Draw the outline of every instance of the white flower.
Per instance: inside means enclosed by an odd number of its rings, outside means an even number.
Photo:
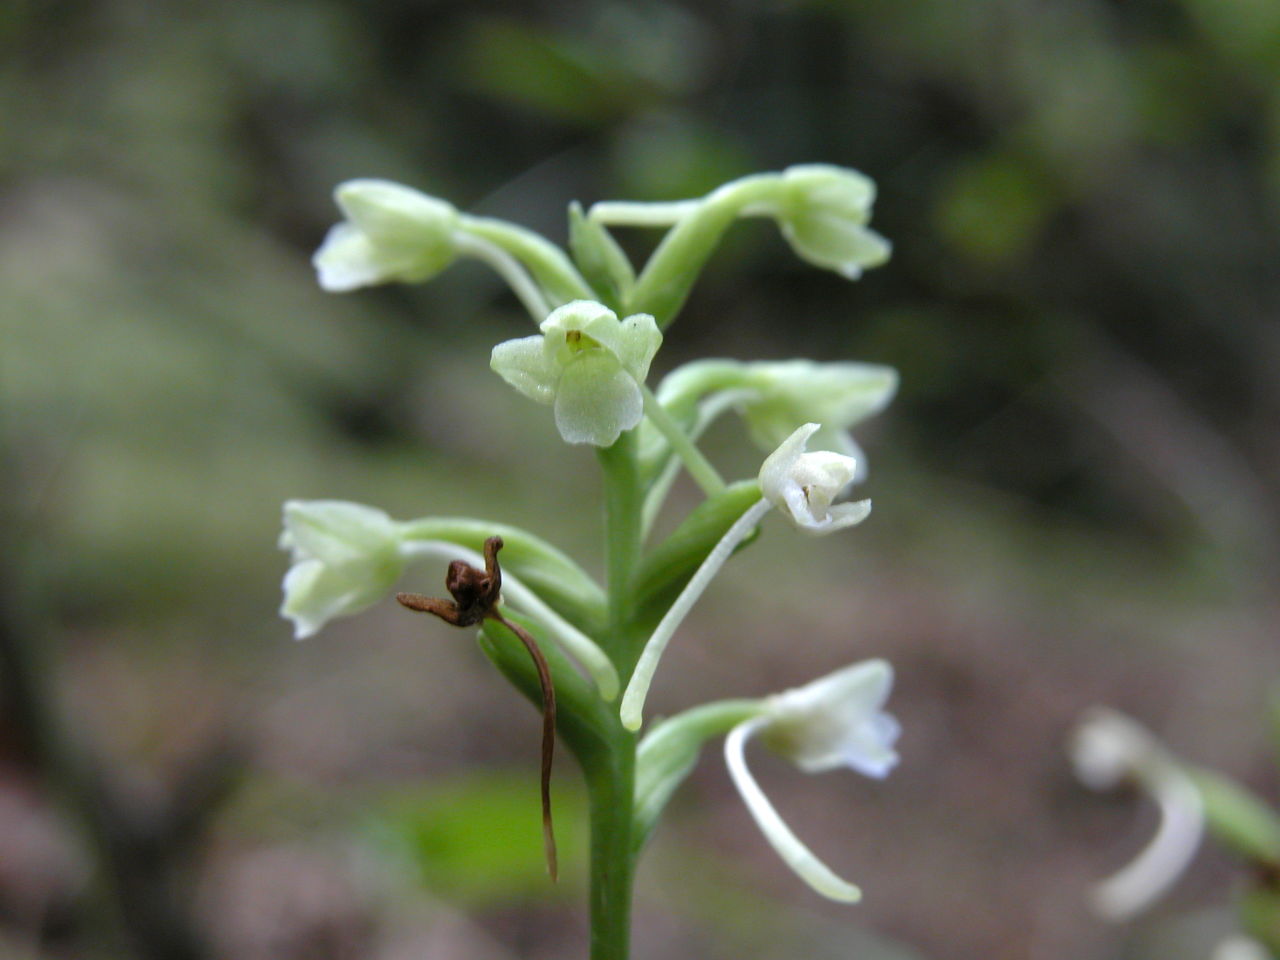
[[[490,367],[519,392],[538,402],[553,405],[557,428],[565,442],[610,447],[622,432],[636,427],[643,415],[642,385],[663,338],[652,315],[638,314],[619,320],[614,312],[594,301],[576,300],[557,308],[540,324],[542,334],[503,342],[493,349]]]
[[[284,600],[279,613],[293,622],[298,640],[313,635],[332,619],[361,611],[385,596],[404,570],[401,527],[381,510],[345,501],[290,501],[284,505],[284,529],[278,545],[292,553],[292,564],[283,581]]]
[[[1150,733],[1128,717],[1103,707],[1087,711],[1072,739],[1069,750],[1079,779],[1093,789],[1111,789],[1127,778],[1136,782],[1159,805],[1160,825],[1147,847],[1125,867],[1094,887],[1091,900],[1097,913],[1114,922],[1132,917],[1155,901],[1178,879],[1193,858],[1204,831],[1204,802],[1198,789],[1180,765],[1173,761]]]
[[[865,468],[862,454],[849,432],[850,428],[883,409],[897,390],[898,376],[895,369],[883,365],[853,362],[819,363],[807,360],[752,362],[743,365],[743,386],[751,391],[739,404],[740,411],[750,430],[753,441],[764,450],[773,450],[806,420],[820,422],[820,428],[810,439],[816,448],[835,451],[854,458],[857,463],[855,481],[863,479]]]
[[[824,164],[803,164],[787,168],[782,174],[783,192],[776,214],[781,231],[797,255],[813,265],[833,270],[851,280],[859,279],[864,269],[881,265],[890,257],[891,245],[887,240],[867,227],[875,197],[875,184],[871,179],[855,170]]]
[[[455,260],[459,214],[451,204],[393,182],[374,179],[356,179],[337,186],[334,197],[346,220],[332,227],[313,259],[321,287],[330,292],[342,292],[391,281],[422,282],[440,272]]]
[[[761,494],[802,532],[815,535],[825,534],[862,522],[870,512],[870,500],[864,500],[833,505],[833,501],[858,474],[855,458],[829,451],[805,452],[807,440],[821,428],[818,423],[809,423],[797,429],[764,461],[759,474]]]
[[[852,665],[804,686],[767,698],[762,713],[736,726],[725,740],[725,755],[730,775],[757,824],[780,857],[818,893],[835,900],[855,902],[861,898],[860,889],[837,876],[794,835],[760,788],[746,765],[744,748],[748,739],[758,734],[766,746],[789,759],[806,772],[819,772],[846,766],[869,777],[884,778],[899,760],[893,746],[901,730],[896,720],[882,710],[893,683],[892,667],[884,660],[871,660]]]

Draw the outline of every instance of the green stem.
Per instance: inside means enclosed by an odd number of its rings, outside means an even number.
[[[459,254],[481,260],[493,268],[508,285],[530,314],[535,323],[541,323],[552,310],[542,292],[522,265],[512,256],[495,244],[476,236],[460,233],[455,241]]]
[[[500,219],[464,215],[461,222],[462,232],[483,240],[500,248],[521,262],[533,275],[539,285],[553,302],[552,307],[577,299],[595,299],[595,294],[564,251],[535,232]]]
[[[629,955],[631,906],[635,865],[632,840],[636,738],[619,728],[612,740],[611,763],[588,778],[591,825],[590,884],[591,960],[626,960]]]
[[[631,901],[635,862],[632,832],[634,823],[636,736],[622,728],[617,713],[611,709],[606,754],[586,772],[590,797],[591,835],[590,878],[591,960],[626,960],[629,954]],[[604,478],[608,621],[607,648],[622,678],[629,674],[634,664],[638,633],[633,622],[635,579],[640,553],[643,498],[635,431],[628,431],[612,446],[598,451]]]
[[[752,215],[767,208],[777,197],[783,181],[778,174],[762,174],[746,177],[722,186],[701,200],[691,202],[687,213],[672,226],[641,272],[627,300],[627,312],[646,312],[654,316],[660,328],[668,326],[684,302],[699,272],[727,229],[739,216]]]
[[[627,431],[613,446],[599,450],[599,457],[604,473],[604,482],[608,627],[605,647],[624,679],[634,664],[631,621],[634,603],[635,571],[639,561],[643,504],[635,431]]]
[[[589,219],[598,223],[618,226],[639,227],[663,227],[672,225],[693,211],[700,201],[696,200],[660,202],[601,201],[592,205],[588,214]]]
[[[686,432],[679,426],[646,385],[641,384],[645,413],[670,444],[671,448],[682,461],[693,478],[708,496],[713,496],[724,490],[726,485],[716,469],[697,447]]]
[[[648,483],[642,519],[642,535],[647,539],[658,514],[662,508],[680,467],[680,461],[668,451],[663,456],[664,463],[652,481]],[[696,442],[703,432],[722,414],[747,397],[751,397],[751,392],[743,390],[725,390],[709,398],[699,405],[694,422],[688,433],[690,440]]]

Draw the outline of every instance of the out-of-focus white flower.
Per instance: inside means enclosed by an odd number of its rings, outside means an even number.
[[[295,636],[300,640],[316,633],[331,619],[359,612],[385,596],[404,570],[401,526],[381,510],[345,501],[313,501],[291,500],[284,504],[284,528],[279,541],[280,548],[292,551],[292,564],[283,581],[284,598],[280,613],[295,624]]]
[[[820,772],[844,766],[870,777],[884,778],[899,760],[894,745],[901,730],[896,720],[882,710],[892,686],[892,667],[884,660],[869,660],[850,666],[803,686],[766,699],[762,712],[735,727],[725,740],[725,755],[730,775],[757,824],[777,853],[812,889],[836,901],[855,902],[862,897],[859,888],[837,876],[791,831],[761,789],[745,763],[745,743],[757,735],[766,746],[790,760],[806,772]]]
[[[1211,960],[1271,960],[1272,955],[1263,944],[1249,937],[1238,935],[1227,938],[1220,942],[1213,952]]]
[[[1106,880],[1095,885],[1091,899],[1097,913],[1115,922],[1134,916],[1160,897],[1182,874],[1194,856],[1204,832],[1203,798],[1192,780],[1145,729],[1126,716],[1105,708],[1093,708],[1084,715],[1070,742],[1070,754],[1079,779],[1093,789],[1109,789],[1128,779],[1135,782],[1157,802],[1162,820],[1152,841],[1132,862]]]
[[[423,282],[441,271],[455,260],[459,212],[450,204],[394,182],[375,179],[356,179],[337,186],[334,197],[346,220],[332,227],[312,259],[322,288],[331,292],[344,292],[385,282]]]
[[[537,402],[553,405],[557,427],[564,441],[610,447],[622,432],[634,428],[643,417],[642,385],[663,338],[652,315],[638,314],[619,320],[614,312],[594,301],[576,300],[557,308],[540,324],[541,334],[503,342],[492,349],[491,368],[517,390]]]
[[[764,462],[759,473],[761,494],[802,532],[815,535],[827,534],[861,522],[870,514],[871,504],[866,500],[832,505],[833,501],[857,475],[857,464],[852,457],[829,451],[806,452],[807,440],[821,428],[818,423],[808,423],[795,430]]]

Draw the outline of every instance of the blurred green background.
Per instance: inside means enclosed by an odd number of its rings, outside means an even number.
[[[307,260],[335,216],[330,189],[350,176],[385,176],[563,239],[569,201],[694,197],[737,175],[815,160],[858,167],[880,184],[873,225],[896,243],[893,261],[855,284],[799,264],[767,223],[736,226],[669,335],[655,373],[694,357],[863,359],[897,366],[903,386],[895,405],[859,435],[872,461],[873,520],[851,535],[813,543],[774,529],[729,568],[674,645],[651,702],[663,713],[713,697],[762,694],[869,655],[895,662],[903,765],[883,784],[844,774],[811,779],[761,755],[761,781],[821,855],[868,890],[856,909],[820,902],[774,858],[735,796],[713,749],[678,797],[640,873],[637,957],[1066,960],[1204,957],[1230,926],[1235,864],[1207,850],[1169,898],[1133,924],[1108,928],[1085,910],[1087,884],[1126,862],[1154,823],[1141,798],[1096,797],[1073,783],[1062,745],[1079,710],[1105,701],[1145,721],[1179,753],[1277,795],[1263,705],[1277,668],[1280,477],[1280,5],[1271,0],[746,0],[701,4],[243,0],[219,5],[135,0],[15,0],[0,13],[0,957],[77,958],[135,955],[152,960],[560,958],[585,954],[580,790],[567,758],[555,784],[567,876],[551,889],[537,853],[536,718],[462,636],[383,607],[296,645],[277,616],[279,504],[288,497],[337,497],[380,505],[396,516],[473,514],[527,526],[600,567],[595,458],[560,444],[548,414],[508,389],[486,367],[492,343],[531,331],[515,300],[477,264],[460,264],[429,286],[323,296]],[[711,433],[715,458],[742,476],[756,469],[737,423]],[[105,853],[116,875],[105,885],[90,866]],[[419,570],[413,587],[430,591],[441,571]]]

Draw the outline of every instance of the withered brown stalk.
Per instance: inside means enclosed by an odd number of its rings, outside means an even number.
[[[550,785],[555,743],[556,708],[555,692],[548,664],[536,641],[524,628],[508,619],[499,610],[502,577],[497,555],[503,544],[501,537],[493,536],[484,542],[485,570],[480,570],[461,560],[451,561],[445,583],[452,600],[409,593],[397,593],[397,600],[408,609],[432,614],[455,626],[468,627],[480,624],[486,619],[494,620],[513,633],[522,643],[532,659],[538,674],[542,701],[541,797],[544,850],[549,873],[554,882],[558,876],[558,863],[550,800]]]

